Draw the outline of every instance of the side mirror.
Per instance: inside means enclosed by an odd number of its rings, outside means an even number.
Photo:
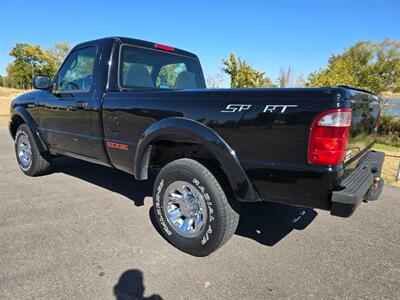
[[[40,76],[35,76],[33,79],[33,87],[36,89],[44,90],[48,90],[52,88],[52,82],[50,78],[46,76],[44,76],[38,75]]]

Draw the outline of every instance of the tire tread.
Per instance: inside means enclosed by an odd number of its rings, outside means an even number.
[[[162,177],[162,172],[170,168],[179,167],[186,167],[190,169],[198,170],[208,182],[214,188],[217,195],[218,204],[220,209],[220,219],[222,220],[221,225],[219,229],[220,233],[213,249],[209,249],[205,252],[200,250],[193,254],[199,256],[204,256],[209,254],[215,251],[221,247],[232,237],[236,230],[237,226],[239,222],[239,214],[231,206],[229,202],[223,189],[218,181],[211,171],[198,161],[191,159],[187,158],[183,158],[171,162],[164,167],[159,174],[160,178]],[[155,182],[158,182],[157,178]]]

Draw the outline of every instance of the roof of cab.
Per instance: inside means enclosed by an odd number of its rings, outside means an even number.
[[[93,42],[100,42],[109,40],[113,40],[121,44],[126,44],[138,46],[147,48],[152,49],[154,49],[156,44],[161,44],[142,40],[124,37],[114,36],[112,36],[84,42],[77,45],[74,48],[78,46],[89,44]],[[187,51],[170,46],[171,47],[173,48],[173,53],[177,53],[178,54],[183,55],[194,58],[198,58],[195,54]],[[160,51],[164,51],[168,52],[169,51],[163,50]]]

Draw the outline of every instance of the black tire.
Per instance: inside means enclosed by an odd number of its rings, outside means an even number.
[[[239,219],[239,214],[231,207],[223,190],[220,184],[214,176],[205,166],[194,160],[185,158],[173,161],[162,168],[155,180],[153,194],[153,206],[156,219],[161,231],[165,237],[172,245],[185,252],[195,256],[206,256],[210,254],[226,243],[233,235],[237,227]],[[196,189],[195,193],[205,200],[205,206],[207,212],[205,216],[197,236],[191,237],[184,236],[170,225],[174,222],[167,216],[168,204],[168,196],[172,186],[179,182],[185,182]]]
[[[51,164],[51,160],[50,155],[41,154],[33,137],[33,133],[32,132],[27,124],[23,124],[18,127],[17,132],[15,138],[15,151],[18,164],[23,173],[29,176],[37,176],[45,174],[49,172]],[[28,141],[31,154],[30,159],[23,162],[23,159],[20,157],[18,145],[21,144],[21,141]]]

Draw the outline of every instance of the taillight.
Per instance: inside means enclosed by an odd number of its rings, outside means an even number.
[[[153,46],[157,49],[166,50],[164,51],[169,51],[173,52],[175,49],[173,47],[165,45],[160,44],[156,44]]]
[[[312,124],[310,136],[308,159],[311,164],[328,165],[336,165],[342,162],[345,156],[347,143],[348,141],[351,124],[352,112],[350,108],[344,108],[342,109],[333,109],[319,114],[314,120]]]

